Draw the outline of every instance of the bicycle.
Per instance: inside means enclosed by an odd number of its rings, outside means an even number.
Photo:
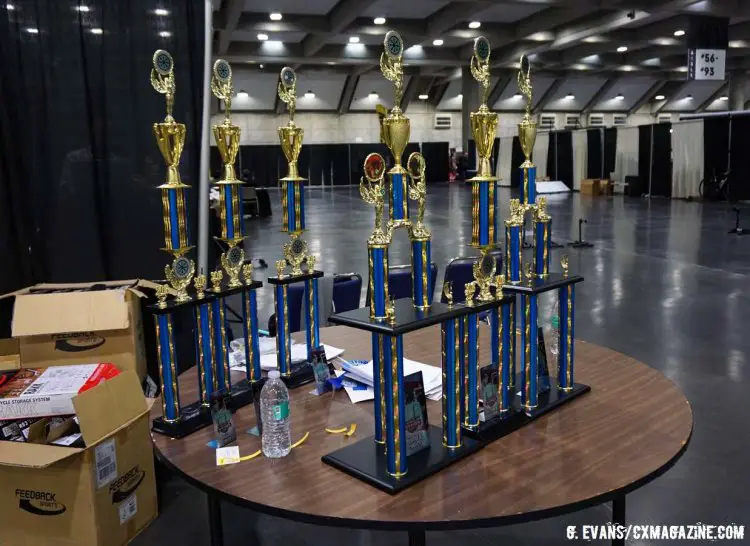
[[[715,169],[712,177],[701,181],[699,187],[699,192],[702,199],[707,201],[728,200],[729,194],[729,178],[731,171],[727,171],[718,177],[716,175]]]

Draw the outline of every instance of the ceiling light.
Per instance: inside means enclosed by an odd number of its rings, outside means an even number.
[[[686,95],[685,99],[687,100],[691,100],[692,99],[692,95],[691,94],[687,94],[689,95]]]
[[[315,97],[315,93],[310,90],[308,90],[304,95],[305,98],[310,99],[314,98]]]
[[[169,11],[166,9],[160,8],[158,8],[154,10],[154,14],[158,16],[165,16],[169,15]]]
[[[386,18],[384,17],[375,17],[373,21],[375,25],[384,25],[386,22]]]
[[[85,5],[78,5],[80,6],[76,6],[75,9],[80,12],[85,13],[89,12],[90,10],[89,6]]]
[[[237,98],[244,99],[248,98],[249,97],[248,93],[243,90],[240,90],[237,94]]]
[[[426,94],[422,94],[418,95],[419,100],[426,100],[430,97]]]
[[[32,27],[28,27],[24,30],[26,30],[26,32],[33,34],[38,34],[39,32],[40,31],[36,28]]]
[[[6,4],[5,6],[6,10],[11,11],[13,11],[15,8],[16,7],[12,4]]]
[[[368,96],[369,99],[374,100],[379,98],[379,96],[377,92],[373,91],[371,91]]]
[[[260,63],[262,64],[259,64],[259,68],[262,69],[264,68],[264,64]]]
[[[360,42],[360,38],[357,36],[350,36],[349,39],[349,43],[356,44]]]
[[[476,29],[480,28],[481,24],[481,22],[477,21],[473,21],[468,24],[470,29]]]
[[[283,45],[283,42],[279,40],[270,40],[272,41],[267,41],[267,45],[270,46],[279,46]]]
[[[571,93],[568,93],[565,98],[568,100],[572,100],[576,97]]]
[[[434,46],[441,46],[444,44],[444,40],[442,39],[436,39],[432,42]]]
[[[458,93],[457,96],[457,98],[462,98],[463,96],[463,94],[462,93]]]
[[[278,21],[282,19],[282,14],[277,12],[271,12],[269,16],[272,21]]]
[[[257,39],[260,41],[264,41],[268,40],[268,35],[263,33],[261,33],[257,35]]]
[[[680,37],[685,35],[685,31],[681,29],[678,29],[673,33],[675,37]]]
[[[101,28],[92,28],[90,31],[92,34],[99,35],[103,34],[103,29]]]
[[[333,66],[337,63],[333,61],[329,61],[327,64],[331,66]]]
[[[626,52],[628,49],[628,47],[626,46],[621,46],[617,48],[617,52],[620,53]]]
[[[654,100],[664,100],[665,98],[665,96],[660,94],[661,95],[656,95],[654,98]]]
[[[727,96],[721,96],[719,99],[719,100],[724,101],[728,101],[729,99],[729,97]]]
[[[624,100],[624,95],[620,93],[615,97],[618,100]]]
[[[160,31],[159,34],[159,36],[163,38],[167,38],[171,36],[171,32],[167,31]]]
[[[513,95],[513,98],[516,99],[520,99],[524,96],[522,94],[518,93],[517,93]]]

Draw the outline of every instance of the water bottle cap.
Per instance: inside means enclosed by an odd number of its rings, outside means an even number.
[[[556,314],[551,317],[551,321],[550,321],[553,328],[558,329],[559,327],[559,318]]]
[[[280,372],[277,370],[272,370],[268,372],[268,377],[271,379],[276,379],[280,378]]]

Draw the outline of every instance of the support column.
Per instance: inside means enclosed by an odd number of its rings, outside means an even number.
[[[735,71],[730,74],[729,83],[729,111],[744,110],[745,100],[745,89],[747,84],[748,78],[744,71]]]

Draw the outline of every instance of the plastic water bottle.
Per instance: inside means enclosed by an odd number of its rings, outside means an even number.
[[[557,357],[559,353],[559,302],[556,302],[554,307],[550,315],[550,351],[553,357]]]
[[[273,370],[268,373],[268,379],[261,390],[260,401],[262,420],[262,453],[268,458],[279,458],[288,455],[291,450],[291,443],[289,394],[287,388],[280,378],[280,371]]]

